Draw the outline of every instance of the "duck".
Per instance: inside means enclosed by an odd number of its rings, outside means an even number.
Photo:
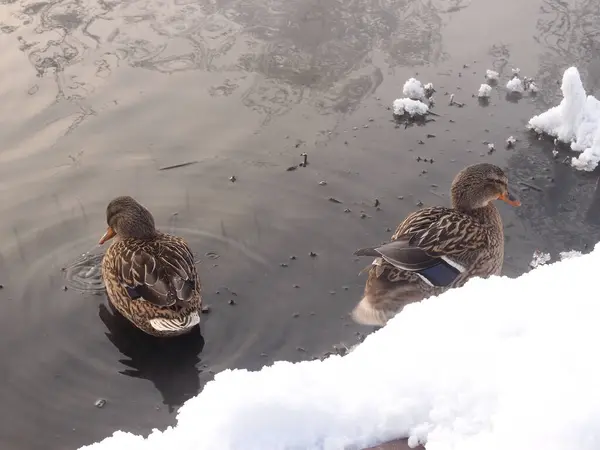
[[[148,209],[130,196],[119,196],[110,201],[106,210],[107,229],[99,241],[99,246],[114,238],[102,259],[102,276],[110,303],[123,316],[136,327],[147,334],[158,337],[170,337],[188,333],[199,323],[202,304],[200,282],[192,252],[184,239],[157,230],[153,216]]]
[[[382,327],[407,305],[464,285],[470,279],[476,277],[484,278],[501,274],[504,257],[504,235],[502,219],[494,201],[501,200],[512,206],[521,206],[520,202],[510,190],[507,176],[500,167],[486,162],[465,167],[455,176],[450,189],[451,207],[436,206],[423,208],[408,215],[399,225],[388,243],[374,247],[362,248],[354,252],[356,256],[375,257],[374,261],[361,272],[369,271],[363,296],[351,313],[353,320],[359,324]]]

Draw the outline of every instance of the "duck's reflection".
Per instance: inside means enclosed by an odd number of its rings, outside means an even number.
[[[129,367],[119,372],[127,376],[144,379],[151,381],[163,397],[163,402],[171,412],[200,391],[199,369],[197,367],[201,360],[199,356],[204,346],[204,340],[198,327],[188,334],[171,338],[157,338],[146,334],[134,327],[112,307],[107,308],[105,304],[99,304],[99,317],[108,329],[106,335],[109,339],[125,357],[119,361]]]

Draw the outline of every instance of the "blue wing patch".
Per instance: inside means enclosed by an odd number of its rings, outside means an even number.
[[[432,285],[438,287],[445,287],[449,285],[460,275],[461,271],[448,263],[441,258],[438,263],[431,267],[417,272],[418,274]]]
[[[141,296],[137,290],[128,286],[126,286],[126,288],[127,292],[131,299],[135,300],[136,299],[140,298]]]

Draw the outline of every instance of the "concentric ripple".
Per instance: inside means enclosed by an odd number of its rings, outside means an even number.
[[[101,268],[101,262],[105,253],[95,253],[89,252],[82,255],[70,265],[65,268],[65,277],[66,283],[69,287],[82,292],[100,295],[105,291],[105,286],[102,279]]]

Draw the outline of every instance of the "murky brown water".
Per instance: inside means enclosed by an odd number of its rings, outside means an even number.
[[[1,403],[0,446],[4,449],[73,449],[122,429],[142,433],[174,423],[176,409],[223,368],[257,368],[276,359],[300,360],[315,356],[342,342],[353,344],[368,329],[352,324],[347,315],[361,295],[364,278],[356,276],[365,263],[352,258],[355,248],[388,239],[392,227],[420,201],[427,205],[447,202],[446,190],[454,174],[466,164],[487,159],[506,167],[513,181],[537,185],[539,190],[523,189],[521,209],[502,208],[507,234],[505,274],[512,276],[525,272],[533,250],[584,249],[600,239],[600,213],[595,174],[580,174],[551,156],[551,143],[531,139],[523,127],[532,114],[556,102],[562,70],[576,63],[591,94],[600,86],[600,6],[595,0],[537,0],[499,4],[490,0],[311,1],[67,1],[35,2],[0,0],[0,143],[0,253]],[[104,229],[104,209],[111,197],[124,194],[135,196],[152,210],[160,226],[186,237],[199,257],[206,302],[212,309],[201,327],[205,342],[196,335],[160,343],[137,333],[107,309],[105,296],[66,289],[64,268],[94,246]],[[437,87],[437,118],[423,127],[396,127],[387,108],[401,94],[403,82],[413,74]],[[502,88],[495,90],[490,106],[483,107],[473,98],[488,67],[502,72],[502,87],[514,65],[536,80],[542,89],[538,97],[509,102]],[[503,143],[510,134],[520,139],[515,150],[505,150]],[[301,152],[308,153],[309,167],[286,171],[301,161]],[[453,93],[466,107],[448,106],[446,93]],[[483,141],[495,142],[497,151],[489,156]],[[417,161],[418,156],[435,159],[434,164]],[[194,164],[168,170],[159,169],[189,162]],[[102,409],[94,405],[98,399],[108,400]],[[381,211],[372,206],[376,197],[381,201]]]

